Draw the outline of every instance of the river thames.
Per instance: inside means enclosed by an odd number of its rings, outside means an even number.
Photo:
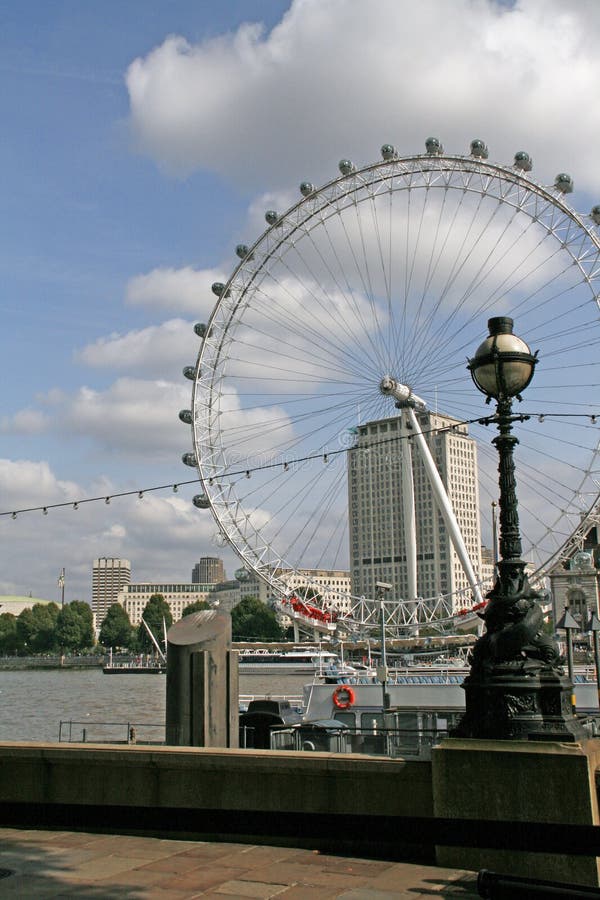
[[[166,675],[105,675],[99,667],[93,669],[0,671],[0,741],[26,741],[49,742],[68,740],[126,740],[129,728],[134,726],[138,740],[164,741]],[[311,681],[311,675],[242,675],[240,679],[240,695],[301,696],[303,685]]]

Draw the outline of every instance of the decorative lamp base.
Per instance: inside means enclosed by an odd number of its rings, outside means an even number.
[[[451,736],[485,739],[536,740],[558,740],[568,742],[585,740],[589,736],[574,713],[572,704],[573,686],[568,677],[550,668],[527,674],[507,667],[498,667],[490,674],[467,677],[463,684],[466,702],[466,712]]]

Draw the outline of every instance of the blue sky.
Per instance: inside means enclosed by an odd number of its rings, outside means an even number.
[[[362,0],[242,0],[224,3],[156,0],[44,2],[0,1],[0,94],[3,227],[0,254],[3,370],[0,419],[0,512],[191,478],[179,459],[190,438],[176,418],[190,389],[180,376],[182,366],[194,361],[193,321],[205,320],[213,299],[209,283],[233,269],[235,244],[258,236],[264,209],[291,204],[303,179],[320,183],[334,176],[339,158],[377,159],[382,142],[393,141],[403,153],[419,151],[429,133],[442,135],[446,147],[463,153],[472,137],[484,136],[494,157],[508,162],[517,149],[530,149],[541,181],[550,182],[558,170],[572,171],[578,185],[573,204],[585,210],[600,199],[600,171],[597,166],[600,9],[594,1],[522,0],[511,7],[486,0],[455,0],[450,17],[446,0],[384,0],[376,5]],[[67,568],[67,599],[89,599],[93,557],[116,554],[131,558],[135,580],[187,579],[198,556],[215,553],[213,526],[189,510],[191,491],[150,499],[143,510],[134,501],[0,519],[1,557],[0,592],[55,597],[57,573]]]

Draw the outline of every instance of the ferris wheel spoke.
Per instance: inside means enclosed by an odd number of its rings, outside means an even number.
[[[352,308],[348,302],[348,297],[336,282],[339,295],[346,305],[341,310],[338,298],[333,296],[325,283],[316,281],[317,275],[307,269],[306,274],[299,267],[292,267],[286,259],[282,263],[289,279],[294,279],[311,301],[310,313],[318,312],[322,326],[321,330],[312,328],[315,338],[322,341],[324,336],[328,336],[328,351],[334,350],[341,364],[348,364],[348,344],[343,342],[344,334],[359,352],[364,353],[363,347],[366,324],[362,315],[358,319],[358,331],[352,317],[347,315],[348,309],[356,314],[358,308],[355,302]],[[306,260],[300,256],[299,261],[306,267]]]
[[[329,319],[323,320],[314,304],[305,312],[303,320],[289,315],[288,311],[274,309],[269,297],[265,292],[264,298],[265,308],[263,315],[264,321],[274,324],[274,339],[278,340],[280,332],[284,336],[286,329],[298,336],[303,345],[304,355],[310,347],[320,349],[325,357],[337,362],[340,368],[352,371],[355,367],[353,361],[355,356],[348,354],[348,348],[341,343],[339,335],[340,330],[338,316],[334,317],[329,314]],[[274,283],[281,287],[287,294],[292,295],[283,283],[273,278]],[[346,318],[346,326],[342,327],[341,332],[349,331]],[[305,308],[298,300],[298,307]],[[322,308],[323,304],[319,301],[318,305]],[[357,352],[360,345],[356,342]],[[364,360],[364,350],[361,355]],[[310,293],[311,297],[317,296]],[[332,302],[332,308],[336,305]]]
[[[431,350],[432,342],[438,342],[443,331],[456,321],[476,292],[509,254],[511,248],[505,249],[504,253],[499,255],[498,250],[502,240],[517,218],[517,209],[512,214],[500,233],[497,245],[489,250],[470,277],[462,292],[455,297],[448,315],[443,321],[438,319],[436,326],[429,336],[428,343],[422,342],[419,348],[420,358],[424,358]],[[437,311],[460,275],[478,251],[485,235],[496,216],[498,207],[494,207],[491,215],[479,229],[478,234],[474,235],[461,263],[441,293]],[[483,294],[477,305],[470,310],[468,320],[474,321],[480,318],[494,303],[501,288],[495,281],[489,294]],[[514,239],[515,245],[521,236],[521,231]],[[498,257],[491,265],[493,254]]]
[[[337,291],[347,304],[339,316],[342,332],[350,337],[350,343],[345,349],[347,355],[353,352],[364,358],[367,350],[364,342],[368,344],[370,358],[376,360],[378,352],[371,333],[372,330],[366,316],[366,312],[361,309],[357,296],[357,291],[351,286],[344,268],[339,252],[330,232],[327,221],[323,221],[323,228],[328,254],[324,253],[316,244],[311,231],[309,237],[311,250],[319,262],[326,277],[324,289],[326,299],[332,303],[331,290]],[[334,261],[340,274],[335,273],[330,262]],[[376,363],[372,361],[371,365],[372,371],[378,371]],[[327,286],[327,278],[331,286]]]

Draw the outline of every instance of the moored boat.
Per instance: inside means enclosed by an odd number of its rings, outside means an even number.
[[[310,647],[294,647],[290,649],[246,648],[238,650],[239,669],[240,673],[245,675],[260,674],[303,674],[316,676],[331,668],[339,665],[340,661],[338,657],[334,652]]]
[[[464,713],[465,695],[461,686],[470,669],[466,666],[444,666],[411,666],[389,670],[385,688],[375,675],[352,675],[341,677],[334,682],[331,678],[318,679],[304,688],[304,722],[334,719],[353,727],[362,727],[375,717],[382,725],[384,708],[391,710],[423,727],[448,727]],[[598,687],[593,668],[575,669],[574,687],[577,710],[584,714],[599,715]]]

